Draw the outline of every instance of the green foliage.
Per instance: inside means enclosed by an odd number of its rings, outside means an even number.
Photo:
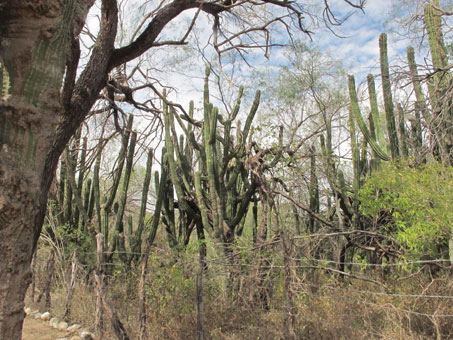
[[[438,255],[443,249],[453,230],[453,195],[453,168],[444,166],[436,162],[431,162],[416,168],[404,164],[394,163],[387,163],[382,165],[380,170],[369,177],[360,192],[359,197],[361,201],[360,209],[365,215],[376,216],[384,210],[391,214],[397,240],[408,247],[410,252],[417,257]]]

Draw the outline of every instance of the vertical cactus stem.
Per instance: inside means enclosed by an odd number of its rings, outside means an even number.
[[[82,211],[86,213],[87,221],[91,220],[90,219],[90,215],[88,214],[89,210],[89,200],[91,185],[91,179],[88,179],[85,184],[84,188],[83,189],[83,197],[82,195],[83,203],[83,209]],[[82,219],[79,220],[79,229],[82,233],[86,231],[87,223],[86,225],[85,220],[82,214]]]
[[[338,170],[338,185],[342,200],[344,204],[344,207],[346,211],[349,215],[353,215],[354,211],[350,203],[349,199],[347,195],[346,185],[343,172],[342,170]]]
[[[72,164],[73,160],[69,152],[64,153],[66,157],[67,171],[67,176],[66,176],[74,198],[75,205],[79,212],[82,216],[83,222],[84,225],[88,225],[89,221],[88,222],[88,217],[84,208],[80,190],[78,189],[76,184],[74,171],[75,167],[73,163]],[[78,222],[74,221],[75,227],[79,227]],[[72,209],[72,207],[68,207],[68,209]]]
[[[204,103],[205,108],[206,110],[206,106],[209,102],[209,77],[211,70],[210,66],[206,66],[205,71],[204,91],[203,103]]]
[[[210,124],[210,130],[209,128],[210,133],[209,138],[209,144],[214,145],[216,140],[217,130],[218,112],[218,108],[216,107],[212,107],[214,108],[210,111],[211,113],[209,120]]]
[[[182,142],[178,142],[177,134],[174,122],[174,117],[178,117],[176,113],[172,107],[170,114],[167,107],[168,119],[163,121],[168,122],[170,128],[169,132],[170,132],[169,138],[171,138],[171,142],[174,153],[173,153],[176,157],[175,165],[177,172],[181,177],[184,188],[187,192],[190,192],[189,176],[189,168],[187,160],[185,159],[183,147],[184,143],[184,139],[180,140]]]
[[[407,59],[410,72],[410,75],[414,90],[416,99],[416,115],[422,115],[423,117],[429,124],[431,120],[431,115],[426,106],[426,101],[425,96],[423,92],[422,87],[415,60],[415,53],[413,47],[409,46],[407,49]],[[421,122],[417,121],[420,123],[420,146],[421,144]]]
[[[63,206],[65,189],[65,188],[66,166],[63,157],[61,157],[59,165],[58,194],[58,202],[60,206]]]
[[[136,142],[137,136],[137,132],[132,132],[126,160],[126,166],[120,191],[119,200],[119,205],[118,210],[116,216],[115,230],[119,233],[121,232],[123,215],[126,207],[127,197],[128,188],[132,171],[133,159],[135,151]]]
[[[349,94],[351,103],[350,108],[350,115],[351,143],[352,147],[356,147],[358,148],[357,144],[354,121],[356,121],[362,133],[372,148],[381,159],[386,161],[390,159],[388,156],[381,148],[372,137],[365,123],[361,114],[356,91],[355,86],[355,81],[353,76],[349,74],[348,79]]]
[[[99,177],[100,165],[102,154],[102,143],[99,143],[97,150],[97,153],[94,167],[93,176],[93,197],[91,200],[92,203],[90,205],[94,203],[97,219],[98,225],[97,232],[100,233],[102,232],[102,222],[103,220],[101,210],[101,199],[100,194]]]
[[[108,215],[110,212],[115,199],[120,182],[126,157],[129,140],[132,129],[133,123],[133,115],[129,115],[127,123],[126,130],[123,135],[121,141],[121,147],[119,152],[118,161],[118,165],[114,172],[113,183],[108,197],[104,207]]]
[[[209,222],[208,214],[208,210],[204,201],[203,193],[201,183],[201,175],[199,171],[196,171],[194,175],[194,181],[196,193],[197,202],[199,206],[203,225],[204,229],[212,229],[212,225]]]
[[[402,105],[398,103],[398,121],[400,138],[401,144],[400,142],[401,150],[401,154],[404,159],[407,159],[409,155],[408,144],[408,137],[406,132],[404,116],[404,111]]]
[[[234,107],[230,117],[229,120],[231,121],[235,120],[240,109],[242,97],[243,96],[244,88],[243,86],[240,86],[238,96],[236,100],[235,107]]]
[[[134,249],[134,252],[140,252],[141,240],[142,233],[144,228],[144,223],[148,198],[149,186],[150,186],[152,171],[153,149],[149,149],[147,157],[147,161],[145,173],[145,177],[143,183],[141,202],[137,228],[136,237],[136,243],[137,241],[136,249]]]
[[[356,133],[353,109],[351,104],[349,120],[350,135],[353,167],[353,185],[354,195],[357,195],[358,191],[360,187],[360,156]]]
[[[376,131],[376,129],[374,123],[372,112],[369,113],[368,120],[370,133],[373,140],[377,140]],[[373,150],[372,151],[372,157],[370,161],[370,164],[371,170],[377,170],[379,166],[380,160],[380,159],[377,153]]]
[[[382,127],[380,115],[378,107],[374,76],[372,74],[368,74],[367,79],[369,97],[371,112],[372,117],[376,135],[375,139],[383,150],[387,150],[386,142],[384,138],[384,135]]]
[[[309,206],[311,211],[315,213],[319,213],[319,193],[318,180],[316,174],[316,151],[313,146],[310,149],[310,172],[309,195]],[[309,229],[312,233],[316,231],[316,223],[314,218],[310,213],[309,218]]]
[[[393,160],[399,157],[399,145],[396,127],[393,100],[392,96],[391,87],[389,68],[388,58],[387,41],[387,35],[384,33],[382,33],[379,38],[380,56],[380,60],[382,83],[383,90],[384,96],[384,102],[386,115],[387,127],[390,143],[390,147]]]
[[[156,236],[160,218],[161,214],[162,206],[164,195],[167,178],[167,171],[163,166],[161,169],[161,179],[159,182],[159,173],[155,170],[155,188],[157,196],[153,216],[151,220],[151,225],[149,233],[147,239],[147,243],[151,245],[154,241]]]
[[[84,208],[87,212],[88,217],[90,220],[92,216],[90,216],[90,196],[92,184],[92,179],[90,178],[88,178],[85,183],[83,192],[83,196]]]
[[[64,220],[66,223],[70,223],[72,216],[72,195],[73,197],[72,189],[70,184],[70,180],[67,178],[69,177],[71,173],[70,169],[71,165],[67,161],[69,157],[68,153],[68,149],[67,147],[64,153],[64,154],[66,169],[65,184],[65,188],[64,193],[65,191],[64,206]]]
[[[77,185],[80,190],[82,189],[84,179],[84,175],[86,164],[85,165],[86,161],[87,141],[87,137],[83,137],[82,144],[80,159],[78,168],[79,170],[78,181]]]
[[[437,4],[432,4],[430,3],[425,6],[425,27],[428,33],[428,37],[432,59],[433,65],[436,70],[445,68],[448,64],[448,57],[446,51],[443,35],[442,28],[440,12],[434,8],[439,6],[439,2],[437,0]]]
[[[127,231],[128,235],[133,235],[134,232],[133,227],[133,216],[129,214],[127,217]]]
[[[261,93],[258,89],[258,91],[256,91],[252,106],[245,122],[243,131],[242,132],[244,142],[246,140],[250,130],[252,122],[258,109],[260,101],[260,97]]]
[[[204,140],[204,146],[206,157],[206,163],[205,167],[207,174],[209,186],[209,196],[211,203],[211,208],[213,223],[214,228],[219,236],[221,235],[221,222],[219,212],[219,203],[216,188],[215,156],[215,131],[211,132],[212,125],[205,119]],[[210,142],[212,137],[212,143]]]
[[[187,178],[184,181],[180,180],[182,175],[178,174],[177,163],[175,159],[175,153],[179,152],[177,144],[175,148],[175,140],[177,143],[177,137],[173,134],[177,132],[175,130],[172,135],[172,126],[174,127],[172,118],[172,114],[169,110],[168,106],[165,99],[166,97],[166,93],[164,89],[163,95],[164,99],[163,104],[164,126],[165,132],[165,137],[166,159],[167,160],[170,172],[170,177],[175,189],[178,200],[179,207],[180,211],[186,211],[192,214],[194,213],[192,209],[188,204],[185,198],[183,186],[188,187]],[[179,157],[178,153],[177,156]]]

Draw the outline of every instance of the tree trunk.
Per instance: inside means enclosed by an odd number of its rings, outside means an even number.
[[[24,297],[31,280],[31,271],[30,264],[42,226],[46,208],[47,194],[54,175],[59,155],[72,134],[74,128],[61,130],[57,126],[64,120],[61,115],[63,111],[59,94],[69,48],[74,37],[73,32],[77,35],[86,16],[86,11],[91,5],[89,0],[37,0],[32,2],[19,0],[0,0],[0,62],[2,66],[2,75],[7,81],[2,84],[0,103],[0,250],[1,257],[0,266],[0,339],[20,339],[24,314]],[[72,123],[77,125],[78,119]]]

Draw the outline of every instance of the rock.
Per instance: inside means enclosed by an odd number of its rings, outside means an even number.
[[[33,310],[29,307],[25,307],[27,308],[24,308],[24,310],[26,314],[26,315],[30,315],[32,311]]]
[[[74,336],[69,339],[70,340],[81,340],[83,339],[79,336]]]
[[[37,312],[39,313],[34,313],[33,316],[35,319],[40,319],[42,315],[42,313],[41,313]]]
[[[51,316],[52,315],[48,312],[46,312],[41,315],[41,320],[48,321],[50,320]]]
[[[80,336],[82,339],[83,340],[94,340],[94,335],[92,333],[85,331],[81,333]]]
[[[69,340],[66,338],[58,338],[55,340]]]
[[[68,323],[64,321],[62,321],[58,323],[58,328],[59,330],[66,331],[68,327]]]
[[[55,318],[51,318],[50,322],[49,320],[49,325],[53,327],[54,328],[58,328],[59,320],[58,318],[54,317]]]
[[[82,325],[76,324],[71,325],[70,327],[68,327],[67,331],[71,332],[75,332],[82,327],[80,326]]]
[[[85,332],[89,333],[89,330],[86,328],[82,328],[78,329],[78,333],[80,337],[81,335],[81,334]]]

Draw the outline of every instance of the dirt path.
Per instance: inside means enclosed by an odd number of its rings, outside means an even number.
[[[58,338],[62,338],[64,337],[71,338],[68,332],[59,331],[49,326],[48,323],[40,320],[29,318],[31,317],[26,317],[24,321],[24,325],[22,335],[22,340],[54,340]]]

